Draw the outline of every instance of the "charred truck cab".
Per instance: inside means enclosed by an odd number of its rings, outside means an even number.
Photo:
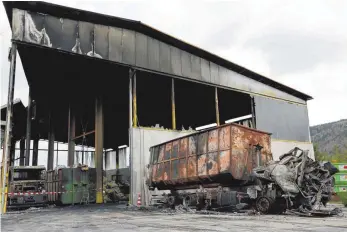
[[[47,196],[45,193],[45,166],[15,166],[10,168],[9,173],[9,181],[8,208],[25,208],[39,206],[45,206],[47,203]]]

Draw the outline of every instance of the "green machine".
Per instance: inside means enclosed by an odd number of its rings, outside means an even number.
[[[71,168],[61,168],[47,172],[47,191],[49,192],[48,197],[48,202],[54,204],[61,205],[80,204],[84,204],[95,203],[96,197],[96,191],[95,187],[96,179],[96,168],[81,167]]]
[[[340,171],[334,175],[335,184],[334,189],[336,193],[340,198],[343,204],[347,207],[347,163],[334,163],[333,165]]]

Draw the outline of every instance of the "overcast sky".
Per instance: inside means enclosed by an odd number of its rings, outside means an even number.
[[[137,20],[156,28],[160,30],[225,58],[240,65],[257,72],[312,96],[314,100],[308,102],[310,125],[315,125],[347,118],[347,1],[320,1],[316,0],[308,1],[234,1],[147,1],[90,1],[86,2],[72,1],[53,1],[54,3],[96,12]],[[0,6],[0,11],[1,101],[4,105],[7,101],[7,96],[9,65],[7,58],[11,32],[4,8]],[[28,86],[20,60],[17,62],[15,98],[21,98],[24,104],[27,105]]]

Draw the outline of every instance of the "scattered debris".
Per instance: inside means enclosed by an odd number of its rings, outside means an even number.
[[[322,165],[308,157],[308,150],[304,151],[296,147],[287,153],[281,156],[279,161],[270,161],[266,166],[255,168],[254,172],[258,182],[257,186],[258,194],[256,204],[257,210],[262,213],[283,213],[287,208],[289,213],[304,216],[329,216],[339,214],[340,209],[326,210],[321,210],[322,205],[326,206],[327,202],[331,199],[333,184],[333,175],[339,171],[329,162]]]

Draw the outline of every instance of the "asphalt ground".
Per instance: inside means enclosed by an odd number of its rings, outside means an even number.
[[[228,213],[202,212],[198,213],[193,211],[160,209],[143,209],[131,208],[120,205],[89,205],[85,206],[52,207],[46,208],[31,208],[26,210],[9,212],[1,217],[1,231],[28,231],[33,232],[48,231],[52,232],[59,231],[126,231],[153,231],[157,232],[166,231],[216,231],[261,232],[277,232],[296,231],[343,232],[347,232],[347,208],[343,208],[343,215],[322,218],[316,217],[301,217],[290,215],[263,215],[244,213]],[[340,207],[343,205],[336,205]]]

